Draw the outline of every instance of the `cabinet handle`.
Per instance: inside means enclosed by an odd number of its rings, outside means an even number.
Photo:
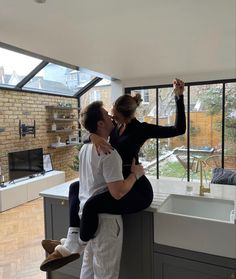
[[[229,276],[228,278],[231,279],[236,279],[236,273],[234,272],[232,272]]]
[[[61,202],[62,207],[63,206],[65,205],[65,201],[63,199]]]

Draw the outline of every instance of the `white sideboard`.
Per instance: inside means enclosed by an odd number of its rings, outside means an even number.
[[[51,171],[39,176],[33,178],[29,178],[18,181],[14,183],[5,183],[6,187],[0,189],[0,212],[1,212],[19,205],[37,198],[39,197],[39,193],[44,190],[55,186],[61,184],[65,182],[65,171]]]

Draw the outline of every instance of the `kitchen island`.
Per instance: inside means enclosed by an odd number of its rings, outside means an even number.
[[[236,239],[236,232],[231,239],[225,239],[227,246],[230,240],[232,244],[229,256],[225,250],[223,256],[217,254],[217,250],[207,254],[207,242],[203,245],[195,243],[191,246],[193,240],[189,241],[191,230],[186,232],[186,243],[190,243],[190,246],[182,245],[181,241],[176,241],[176,245],[172,243],[168,244],[168,238],[158,237],[158,211],[169,196],[173,194],[186,196],[186,182],[171,180],[157,179],[149,177],[153,187],[154,193],[154,199],[152,205],[147,210],[134,214],[123,216],[124,226],[124,238],[121,265],[120,279],[174,279],[178,278],[205,279],[225,278],[236,279],[236,257],[233,256],[236,251],[235,243]],[[45,237],[48,239],[59,239],[66,236],[68,225],[68,197],[70,181],[44,191],[40,194],[44,199],[45,227]],[[74,279],[79,277],[82,258],[56,271],[47,273],[47,279]],[[233,201],[236,205],[236,187],[228,185],[217,185],[215,184],[211,186],[211,193],[204,196],[207,198]],[[235,215],[231,215],[231,222],[225,222],[226,225],[230,225],[230,237],[236,230]],[[191,183],[193,197],[198,197],[199,193],[199,183]],[[177,223],[171,231],[174,233],[175,229],[179,227]],[[193,220],[199,221],[203,218],[190,218]],[[202,233],[200,226],[198,229],[198,235]],[[161,235],[165,229],[163,222]],[[173,218],[174,215],[168,214]]]

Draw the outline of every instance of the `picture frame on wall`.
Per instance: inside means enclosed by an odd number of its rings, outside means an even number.
[[[43,157],[43,163],[44,171],[47,172],[52,171],[53,169],[52,161],[51,159],[51,155],[49,154],[44,154]]]

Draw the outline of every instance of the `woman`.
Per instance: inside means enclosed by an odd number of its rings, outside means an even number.
[[[162,126],[150,124],[143,122],[139,122],[135,117],[135,111],[142,101],[139,93],[133,97],[129,95],[123,95],[117,99],[113,107],[113,117],[117,124],[110,136],[110,142],[111,146],[101,138],[96,135],[90,135],[91,141],[103,151],[108,152],[112,145],[117,150],[121,157],[123,162],[123,174],[125,179],[130,173],[130,168],[134,157],[138,163],[138,154],[140,149],[147,139],[152,138],[165,138],[174,137],[185,133],[186,127],[184,104],[183,99],[184,83],[177,78],[174,82],[174,88],[176,103],[176,121],[174,126]],[[150,206],[153,198],[153,193],[151,185],[146,176],[141,176],[136,182],[130,191],[123,197],[119,200],[116,200],[107,192],[91,197],[84,206],[81,221],[78,217],[79,204],[78,199],[78,194],[79,188],[78,183],[72,184],[70,188],[69,198],[70,212],[70,226],[65,243],[60,247],[60,251],[63,251],[64,255],[78,254],[80,250],[78,242],[78,234],[80,234],[80,243],[84,244],[95,236],[98,225],[98,213],[123,214],[128,214],[138,212]],[[41,243],[48,252],[52,252],[55,246],[59,242],[46,240]],[[53,259],[51,266],[47,264],[47,269],[43,266],[44,271],[54,270]],[[55,266],[58,268],[63,265]],[[73,256],[71,259],[74,260]]]

